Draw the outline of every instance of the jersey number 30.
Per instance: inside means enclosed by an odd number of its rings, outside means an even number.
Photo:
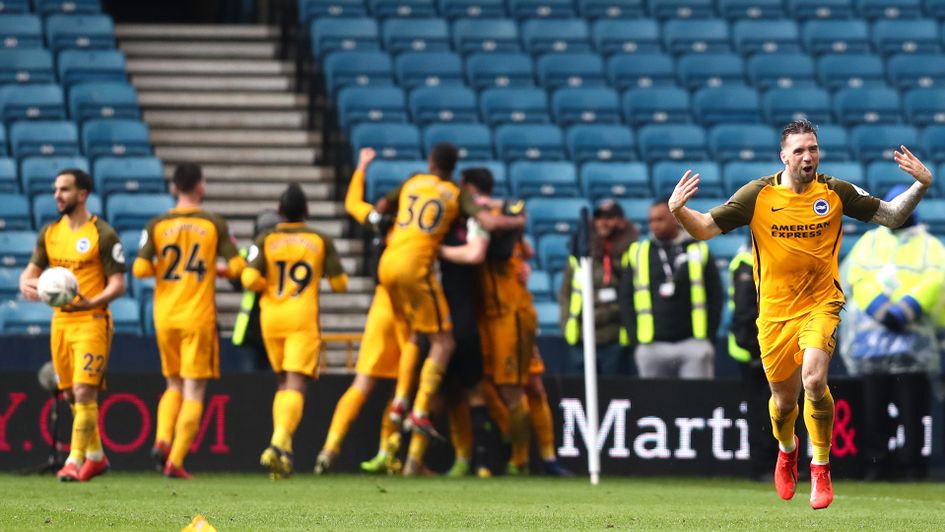
[[[429,199],[422,204],[419,209],[416,209],[416,205],[419,199],[418,195],[408,195],[409,203],[407,206],[407,219],[398,223],[400,227],[405,228],[412,224],[415,220],[419,229],[427,233],[432,233],[436,231],[442,219],[444,211],[443,203],[439,199],[435,198]]]

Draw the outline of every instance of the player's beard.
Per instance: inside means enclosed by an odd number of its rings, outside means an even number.
[[[59,210],[59,214],[68,216],[68,215],[72,214],[77,206],[77,201],[63,201],[63,207]]]
[[[803,165],[798,165],[792,172],[792,177],[795,182],[807,184],[813,181],[816,175],[816,165],[812,165],[811,164],[812,168],[809,174],[805,174],[803,169]]]

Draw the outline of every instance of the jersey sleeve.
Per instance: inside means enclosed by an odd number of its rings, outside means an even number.
[[[366,224],[369,213],[374,209],[373,205],[364,200],[365,176],[364,172],[357,170],[353,174],[349,183],[345,198],[345,209],[359,224]]]
[[[97,220],[97,226],[99,234],[99,249],[100,259],[106,278],[117,273],[124,273],[127,271],[125,258],[120,240],[114,229],[103,221]]]
[[[474,216],[486,208],[487,207],[477,204],[473,195],[465,189],[460,189],[459,200],[460,211],[467,216],[470,217]]]
[[[758,194],[765,185],[763,180],[755,180],[743,186],[731,196],[727,202],[711,209],[710,214],[723,233],[727,233],[739,227],[747,225],[751,222]]]
[[[42,269],[46,269],[49,265],[48,255],[47,253],[45,241],[45,235],[50,226],[47,224],[39,231],[32,255],[30,259],[30,263],[34,264]]]
[[[866,191],[859,187],[849,182],[828,176],[827,181],[828,187],[832,189],[839,197],[843,206],[843,214],[864,222],[870,221],[878,210],[881,199],[871,195]]]
[[[265,239],[268,235],[270,231],[266,231],[257,237],[249,249],[246,258],[248,268],[252,268],[265,275],[266,271],[265,244],[264,246]]]
[[[137,257],[151,262],[156,254],[154,240],[154,228],[156,224],[156,220],[151,220],[143,230],[140,239]]]
[[[222,257],[228,261],[233,258],[239,256],[239,251],[226,223],[222,217],[214,215],[213,221],[218,233],[217,250],[217,255]]]
[[[324,244],[324,276],[327,278],[331,278],[336,277],[345,273],[341,264],[333,239],[324,235],[320,235]]]

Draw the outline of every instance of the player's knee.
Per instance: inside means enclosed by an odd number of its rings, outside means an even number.
[[[825,394],[826,388],[826,376],[819,373],[812,373],[803,375],[803,383],[806,396],[813,400],[818,400]]]
[[[97,388],[86,384],[76,383],[73,388],[74,402],[83,403],[95,402],[97,399]]]
[[[518,405],[522,400],[523,390],[522,386],[503,385],[500,388],[500,395],[505,403],[510,406]]]
[[[779,416],[786,416],[792,412],[797,406],[797,398],[789,396],[782,396],[777,394],[772,396]]]
[[[375,383],[375,379],[369,376],[359,373],[357,373],[351,387],[357,388],[360,391],[365,395],[369,395],[373,390]]]

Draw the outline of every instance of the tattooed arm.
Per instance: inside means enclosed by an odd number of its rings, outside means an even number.
[[[901,151],[895,151],[894,158],[900,168],[914,177],[916,181],[911,187],[889,202],[881,201],[879,207],[871,220],[873,222],[891,228],[896,228],[902,225],[912,213],[916,206],[925,194],[932,181],[932,175],[928,168],[910,151],[904,146],[900,146]]]

